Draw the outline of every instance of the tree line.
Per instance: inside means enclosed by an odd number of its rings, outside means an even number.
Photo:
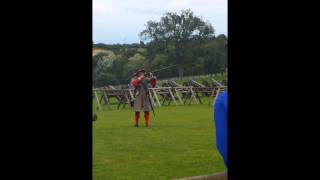
[[[223,72],[227,65],[227,36],[223,34],[216,35],[213,26],[208,22],[199,17],[195,16],[191,10],[182,10],[180,14],[168,12],[164,14],[159,21],[148,21],[143,29],[139,34],[141,39],[140,43],[126,44],[105,44],[101,43],[93,44],[93,49],[107,50],[98,53],[93,56],[93,84],[95,87],[120,84],[127,84],[130,80],[132,73],[141,68],[143,68],[148,72],[166,67],[172,66],[172,68],[165,69],[156,73],[158,78],[181,77],[188,75],[192,75],[211,74]]]

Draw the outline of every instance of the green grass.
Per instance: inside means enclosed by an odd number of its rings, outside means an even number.
[[[144,127],[144,119],[140,117],[140,128],[133,127],[133,112],[128,108],[117,110],[114,105],[110,111],[104,104],[102,110],[97,111],[93,102],[93,108],[98,116],[98,120],[93,123],[93,180],[143,180],[170,179],[201,175],[224,171],[225,167],[222,159],[215,146],[215,131],[212,118],[212,107],[205,105],[165,106],[156,109],[156,119],[150,114],[150,120],[151,128],[148,129]]]

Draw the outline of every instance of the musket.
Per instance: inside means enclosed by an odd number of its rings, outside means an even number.
[[[149,90],[144,83],[140,83],[142,84],[143,84],[143,85],[147,92],[147,98],[150,104],[154,117],[155,120],[155,113],[153,105],[150,99]],[[148,74],[158,72],[163,70],[171,68],[179,65],[180,64],[177,64],[173,65],[162,68],[154,70],[153,70],[146,74]]]
[[[153,112],[154,118],[155,120],[155,113],[153,105],[150,99],[149,90],[147,86],[143,83],[141,83],[144,87],[144,88],[147,92],[146,91],[147,95],[147,98],[150,104],[152,112]],[[171,68],[179,65],[180,64],[176,64],[174,65],[173,65],[165,67],[159,69],[153,70],[148,73],[145,74],[148,74],[158,72],[163,70]]]
[[[151,71],[150,72],[152,73],[160,71],[171,68],[179,65],[177,64],[175,65],[173,65],[162,68]]]
[[[159,69],[153,70],[148,73],[145,74],[148,74],[153,73],[168,69],[174,67],[181,65],[183,64],[176,64],[174,65],[173,65],[165,67]],[[188,64],[184,64],[187,65],[192,65],[197,63],[186,63]]]

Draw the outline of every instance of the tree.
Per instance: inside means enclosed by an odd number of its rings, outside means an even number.
[[[111,67],[110,72],[114,74],[116,76],[120,83],[125,83],[125,81],[127,77],[123,76],[122,73],[124,70],[125,72],[124,68],[128,62],[128,60],[125,56],[121,55],[118,55],[113,63],[112,68]]]
[[[173,44],[173,47],[171,55],[171,60],[178,64],[179,74],[181,79],[183,75],[183,68],[188,62],[185,55],[188,51],[186,47],[187,43],[194,39],[200,40],[204,40],[214,36],[214,30],[212,26],[209,22],[205,22],[202,18],[195,16],[191,10],[182,10],[180,14],[167,12],[163,17],[162,16],[159,22],[151,21],[147,21],[146,28],[139,35],[142,39],[146,40],[150,40],[164,46],[165,51],[169,51],[168,48],[169,44]]]
[[[131,57],[127,59],[126,63],[123,67],[123,68],[121,72],[121,80],[127,83],[128,79],[130,79],[130,78],[132,74],[133,73],[142,67],[145,61],[145,57],[138,53],[136,53]]]
[[[119,83],[119,82],[115,75],[107,72],[101,72],[97,74],[93,77],[94,86],[97,87],[105,86],[110,85],[114,85]]]
[[[144,48],[145,46],[144,42],[142,41],[140,41],[140,48]]]

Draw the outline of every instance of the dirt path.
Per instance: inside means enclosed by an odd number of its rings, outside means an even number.
[[[197,176],[185,178],[179,179],[175,179],[178,180],[225,180],[229,179],[227,177],[227,172],[223,172],[221,173],[217,173],[209,175]]]

